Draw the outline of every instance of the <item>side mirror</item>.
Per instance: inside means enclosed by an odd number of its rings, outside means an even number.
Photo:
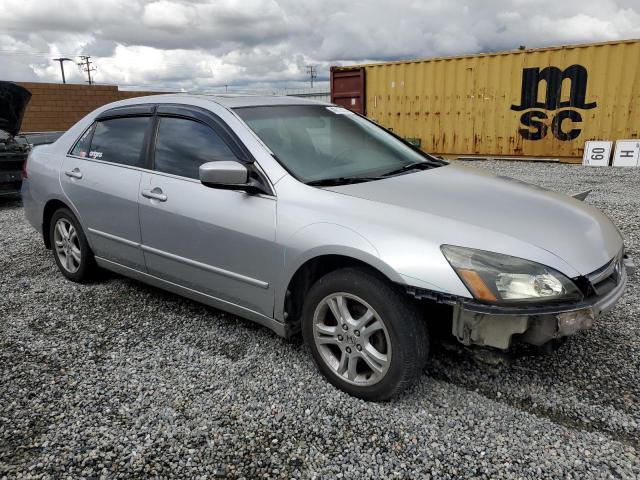
[[[257,181],[250,178],[249,171],[245,165],[237,161],[215,161],[202,164],[199,168],[199,177],[202,184],[209,187],[222,189],[241,190],[251,194],[258,193],[268,193],[262,185]]]
[[[199,168],[199,177],[202,183],[207,186],[227,188],[234,187],[240,187],[247,184],[248,180],[248,170],[244,165],[236,161],[216,161],[202,164]]]

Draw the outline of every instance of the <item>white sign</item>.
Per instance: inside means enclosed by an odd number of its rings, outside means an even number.
[[[618,140],[616,143],[615,151],[613,159],[613,166],[628,166],[635,167],[640,166],[640,139],[633,140]]]
[[[583,160],[582,164],[586,166],[608,166],[612,147],[612,141],[586,141],[584,151]]]

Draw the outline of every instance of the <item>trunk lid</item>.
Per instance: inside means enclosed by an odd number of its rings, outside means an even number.
[[[31,93],[26,89],[12,82],[0,81],[0,130],[4,130],[12,136],[17,135],[20,130],[25,111],[31,97]]]

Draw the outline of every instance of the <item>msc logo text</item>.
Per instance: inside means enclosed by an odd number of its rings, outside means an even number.
[[[521,123],[525,128],[520,128],[519,133],[525,140],[539,140],[545,138],[548,132],[548,125],[546,121],[551,118],[550,126],[554,137],[562,141],[569,141],[578,137],[581,132],[580,128],[567,128],[564,123],[566,119],[575,124],[582,122],[582,117],[578,109],[585,110],[592,109],[597,106],[596,102],[587,102],[586,97],[588,75],[585,66],[575,64],[570,66],[564,70],[551,66],[541,69],[537,68],[527,68],[523,69],[520,105],[512,105],[510,110],[519,111],[525,111],[520,118]],[[568,79],[570,83],[569,98],[562,101],[563,81]],[[544,101],[539,101],[539,86],[544,79],[546,86]]]

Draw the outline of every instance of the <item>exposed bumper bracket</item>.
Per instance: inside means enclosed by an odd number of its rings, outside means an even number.
[[[453,306],[452,333],[461,344],[468,345],[488,346],[504,350],[508,349],[512,343],[515,334],[520,342],[536,345],[542,345],[552,340],[572,335],[580,331],[592,328],[596,318],[612,309],[625,291],[628,278],[635,270],[635,264],[626,255],[623,259],[625,268],[621,269],[620,276],[615,288],[603,295],[590,298],[575,304],[508,307],[478,303],[469,299],[407,286],[407,293],[419,299],[426,299]]]
[[[505,351],[510,347],[514,335],[518,335],[518,340],[524,343],[541,346],[552,340],[572,335],[580,331],[593,328],[595,317],[594,309],[590,308],[555,314],[518,316],[514,315],[490,315],[466,310],[455,306],[452,325],[452,333],[462,344],[494,347]]]

